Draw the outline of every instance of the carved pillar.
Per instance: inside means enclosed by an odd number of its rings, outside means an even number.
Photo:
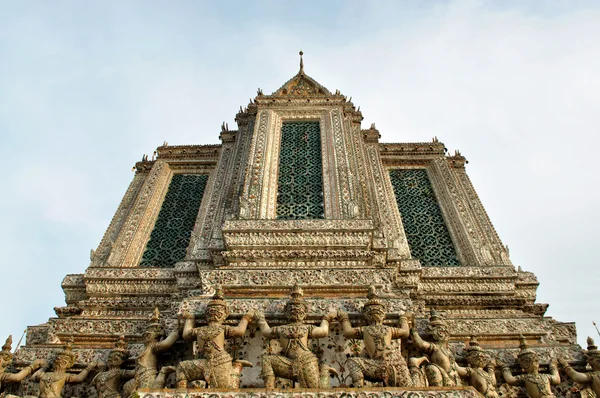
[[[368,159],[368,165],[370,169],[372,189],[375,195],[374,207],[372,216],[376,223],[376,228],[380,229],[383,233],[385,241],[381,244],[388,248],[388,259],[410,259],[410,250],[402,222],[389,176],[389,170],[384,167],[380,157],[379,146],[378,142],[365,142]]]
[[[246,167],[254,122],[248,120],[256,115],[238,114],[238,118],[244,117],[244,121],[238,121],[240,127],[238,131],[225,131],[221,132],[222,145],[218,163],[204,194],[205,197],[201,206],[191,239],[186,260],[211,260],[211,251],[222,250],[224,246],[221,227],[225,219],[236,217],[239,211],[239,200],[241,185]]]

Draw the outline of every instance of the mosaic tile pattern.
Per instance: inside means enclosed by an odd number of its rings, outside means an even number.
[[[278,183],[277,212],[277,219],[315,219],[324,218],[321,148],[320,126],[318,122],[283,122],[282,131]]]
[[[399,169],[390,171],[390,177],[393,187],[396,200],[402,219],[412,256],[420,260],[422,266],[460,266],[452,241],[425,169]]]
[[[170,185],[141,261],[140,267],[157,267],[166,268],[173,267],[175,263],[184,259],[191,234],[199,209],[209,175],[177,174],[172,177]]]

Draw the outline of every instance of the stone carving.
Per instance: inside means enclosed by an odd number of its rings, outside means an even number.
[[[297,382],[301,388],[319,388],[320,373],[318,359],[308,346],[308,339],[327,337],[329,330],[329,323],[338,316],[336,312],[331,312],[323,318],[319,327],[303,323],[307,313],[307,305],[303,297],[303,292],[297,284],[292,287],[290,300],[286,304],[284,311],[290,323],[288,324],[271,328],[266,321],[262,313],[258,314],[260,330],[265,338],[278,339],[283,349],[280,354],[263,354],[262,359],[262,376],[266,388],[275,388],[275,377],[280,377]]]
[[[37,371],[32,378],[35,381],[39,381],[39,398],[60,398],[63,387],[67,384],[74,384],[84,382],[91,371],[99,365],[96,361],[92,363],[75,376],[65,372],[75,364],[76,356],[72,351],[73,337],[66,343],[65,348],[57,353],[53,363],[53,372],[48,372],[43,368]]]
[[[124,336],[121,336],[115,345],[115,349],[110,352],[108,358],[108,369],[99,373],[92,379],[91,383],[96,389],[99,398],[121,398],[119,391],[119,387],[123,381],[134,377],[136,373],[136,370],[131,370],[121,369],[124,362],[129,356],[129,351],[128,351]]]
[[[17,373],[10,373],[6,372],[6,368],[11,365],[13,359],[13,355],[11,351],[12,345],[12,336],[9,336],[4,344],[0,353],[0,396],[4,396],[3,394],[4,386],[9,383],[19,383],[27,377],[34,371],[42,366],[45,366],[47,362],[42,359],[36,359],[33,363]]]
[[[430,314],[427,330],[434,342],[427,342],[423,340],[414,327],[411,331],[411,337],[416,348],[428,354],[430,363],[426,365],[425,370],[427,377],[430,386],[461,386],[462,382],[458,373],[458,367],[453,354],[449,347],[449,333],[448,326],[444,319],[432,308]]]
[[[344,336],[349,339],[363,339],[365,349],[362,356],[349,358],[347,364],[354,387],[360,388],[364,386],[365,379],[372,381],[382,381],[385,386],[413,386],[407,364],[399,349],[391,347],[391,340],[396,339],[407,339],[410,329],[407,315],[400,317],[400,327],[390,327],[383,324],[386,314],[383,302],[377,297],[375,287],[371,285],[368,295],[368,300],[362,308],[363,315],[368,322],[368,326],[353,328],[346,313],[342,310],[338,310],[338,319],[341,323]]]
[[[392,283],[395,275],[395,270],[390,268],[384,269],[371,269],[364,267],[353,269],[281,269],[277,270],[271,269],[267,271],[262,269],[249,269],[242,272],[237,269],[220,269],[206,272],[201,275],[203,286],[210,285],[237,285],[264,286],[283,285],[292,278],[300,283],[308,285],[339,285],[343,284],[368,286],[370,284],[387,285]]]
[[[473,389],[459,389],[429,390],[423,389],[417,390],[381,389],[379,388],[373,391],[355,390],[323,389],[316,392],[299,390],[286,390],[278,391],[275,396],[272,391],[266,390],[253,390],[250,392],[244,390],[238,391],[191,391],[186,393],[185,398],[270,398],[274,396],[278,398],[391,398],[480,398],[480,395]],[[181,394],[175,390],[168,390],[158,392],[140,393],[140,398],[182,398]]]
[[[585,373],[581,373],[574,370],[565,359],[562,358],[558,360],[561,365],[570,379],[587,387],[590,387],[597,397],[600,397],[600,352],[591,337],[587,337],[587,342],[588,346],[586,351],[584,352],[584,356],[591,367],[592,371]]]
[[[457,371],[460,376],[466,379],[468,384],[474,387],[486,398],[498,398],[498,394],[496,390],[496,380],[494,367],[488,355],[483,351],[475,337],[471,337],[466,355],[468,367],[457,367]]]
[[[179,330],[172,331],[164,340],[159,340],[164,333],[164,329],[160,321],[160,313],[156,307],[150,319],[151,322],[143,336],[144,340],[144,346],[143,350],[136,360],[135,377],[124,384],[124,392],[126,397],[132,396],[137,388],[163,388],[166,380],[167,375],[175,370],[173,367],[164,367],[158,372],[158,355],[166,351],[174,345],[179,336]]]
[[[232,358],[224,349],[225,340],[243,336],[249,323],[254,319],[254,311],[250,311],[243,317],[236,327],[227,326],[223,324],[229,314],[228,306],[223,299],[223,293],[220,287],[217,287],[215,294],[205,310],[205,315],[208,325],[194,329],[194,317],[189,311],[184,311],[182,315],[185,319],[185,323],[183,331],[183,338],[187,340],[196,339],[199,359],[183,361],[176,367],[177,388],[187,388],[188,381],[205,381],[209,388],[226,388],[235,389],[239,388],[240,382],[239,376],[243,367],[252,366],[248,361],[238,360],[232,362]]]
[[[539,374],[539,359],[538,354],[527,346],[525,339],[522,335],[521,337],[520,351],[518,355],[518,362],[525,373],[521,375],[513,376],[509,367],[504,362],[498,362],[502,367],[502,373],[505,380],[510,386],[520,386],[525,387],[527,394],[530,398],[534,398],[555,397],[551,390],[551,385],[556,385],[560,384],[560,377],[558,372],[556,359],[552,359],[550,366],[550,374]]]

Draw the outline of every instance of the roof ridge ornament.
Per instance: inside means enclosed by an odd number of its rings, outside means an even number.
[[[332,96],[331,92],[305,73],[304,68],[303,51],[299,51],[300,59],[300,68],[297,74],[295,75],[276,91],[271,95],[276,96],[294,96],[303,97],[315,95],[320,96]]]

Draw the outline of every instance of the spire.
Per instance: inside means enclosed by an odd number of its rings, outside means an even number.
[[[304,73],[303,51],[299,51],[300,59],[300,68],[297,74],[289,80],[280,88],[271,95],[277,96],[310,96],[314,95],[323,96],[330,96],[332,95],[328,90],[313,79]]]

